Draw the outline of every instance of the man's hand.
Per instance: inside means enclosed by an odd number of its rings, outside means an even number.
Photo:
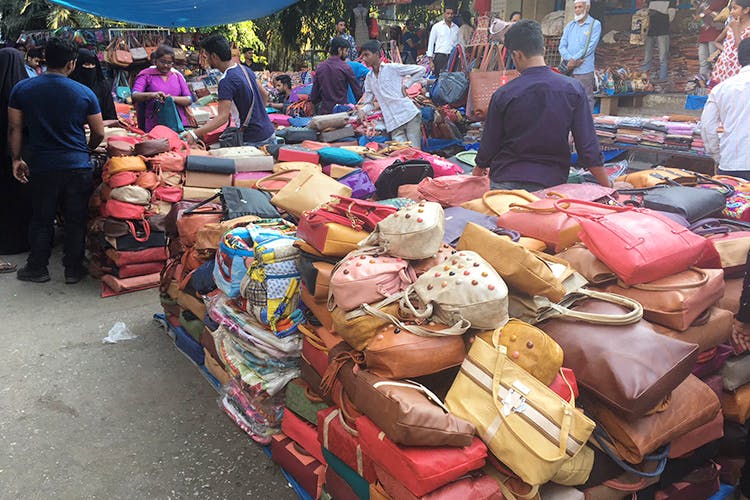
[[[29,182],[30,171],[28,166],[24,160],[20,159],[21,160],[15,160],[12,162],[13,174],[16,179],[20,182],[25,184]]]
[[[472,175],[474,176],[478,176],[480,177],[488,175],[488,170],[487,168],[479,167],[477,166],[472,169]]]

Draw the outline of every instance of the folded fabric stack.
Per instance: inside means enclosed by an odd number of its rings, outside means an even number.
[[[628,146],[637,145],[677,151],[689,151],[699,155],[705,155],[705,151],[698,126],[693,123],[670,121],[663,118],[647,118],[604,116],[595,116],[594,120],[596,131],[601,143]]]
[[[159,284],[159,274],[167,258],[165,227],[165,218],[173,203],[182,199],[182,174],[187,150],[174,133],[163,127],[158,127],[148,136],[128,135],[123,128],[122,135],[110,135],[107,140],[108,159],[103,170],[103,182],[92,195],[90,204],[96,216],[90,225],[88,243],[91,254],[90,273],[102,281],[102,297],[155,287]]]

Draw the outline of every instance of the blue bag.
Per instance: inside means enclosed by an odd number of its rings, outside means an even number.
[[[321,164],[325,165],[334,163],[336,164],[353,167],[360,166],[363,162],[363,158],[358,154],[352,151],[343,148],[331,147],[326,147],[319,150],[318,153],[320,157]]]
[[[155,108],[157,115],[158,124],[165,126],[176,132],[180,133],[184,131],[184,126],[183,124],[175,103],[172,97],[168,97],[162,102],[157,102]]]

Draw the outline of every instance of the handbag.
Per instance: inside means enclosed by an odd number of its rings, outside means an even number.
[[[493,44],[485,47],[479,68],[469,73],[469,96],[467,104],[467,112],[473,119],[484,120],[488,111],[492,96],[499,88],[520,75],[519,71],[506,69],[499,45]],[[497,66],[499,70],[490,70],[490,65]]]
[[[221,134],[219,138],[220,148],[230,147],[236,147],[243,146],[245,142],[244,134],[246,129],[250,122],[253,113],[255,102],[254,92],[252,92],[253,86],[244,65],[238,64],[244,76],[253,97],[250,104],[247,114],[240,127],[231,126],[231,117],[227,126]]]
[[[446,404],[451,413],[474,424],[492,453],[524,481],[532,486],[547,483],[559,472],[565,462],[574,458],[583,449],[594,428],[594,423],[575,407],[575,400],[566,401],[507,357],[507,349],[499,343],[500,330],[477,335],[446,398]]]
[[[128,156],[133,154],[134,150],[134,143],[117,140],[112,140],[112,138],[107,139],[107,144],[106,148],[108,156]]]
[[[379,222],[368,238],[359,243],[360,247],[374,247],[380,249],[381,253],[386,253],[395,257],[412,260],[429,258],[436,254],[442,243],[444,232],[444,211],[439,204],[432,202],[421,202],[409,205],[388,216]]]
[[[574,270],[584,276],[586,280],[595,286],[603,285],[617,280],[617,275],[595,256],[581,243],[576,243],[556,255],[570,264]]]
[[[425,178],[434,176],[434,170],[432,166],[428,161],[420,159],[403,161],[399,159],[392,163],[383,170],[374,182],[376,187],[377,198],[381,200],[398,197],[398,188],[403,185],[410,184],[417,184]]]
[[[515,230],[525,236],[537,239],[546,243],[548,248],[552,248],[555,252],[559,252],[579,241],[580,223],[575,219],[557,208],[555,199],[541,199],[524,205],[511,204],[506,212],[499,214],[497,221],[498,226]]]
[[[345,127],[348,123],[349,119],[349,114],[345,112],[313,116],[310,122],[307,126],[309,128],[321,132],[330,129],[337,129]]]
[[[149,171],[139,173],[135,184],[138,186],[151,191],[155,190],[159,185],[159,178],[157,174]]]
[[[335,216],[329,212],[318,209],[311,211],[306,211],[300,217],[297,236],[305,241],[325,256],[343,257],[352,251],[358,249],[358,243],[369,236],[368,232],[356,229],[349,224],[344,225],[336,221]]]
[[[541,295],[555,302],[561,301],[566,292],[560,278],[568,267],[566,262],[551,256],[531,251],[505,237],[498,235],[487,229],[472,223],[468,223],[456,246],[457,250],[471,250],[477,253],[489,263],[513,290],[530,296]],[[556,266],[557,273],[553,272],[552,266]]]
[[[462,203],[461,207],[488,215],[492,215],[496,216],[501,215],[509,210],[511,206],[527,205],[539,200],[538,197],[523,190],[491,190],[483,194],[481,198]]]
[[[155,140],[145,140],[134,145],[133,150],[134,154],[137,155],[147,157],[153,156],[170,151],[169,141],[166,139],[157,139]]]
[[[489,177],[485,176],[450,175],[436,178],[428,177],[419,182],[417,190],[423,199],[439,203],[444,207],[454,207],[466,202],[482,196],[486,192],[490,190]]]
[[[746,384],[736,389],[734,392],[723,392],[721,395],[721,404],[726,421],[739,423],[743,426],[750,416],[750,384]]]
[[[569,68],[569,64],[570,60],[561,59],[561,61],[558,67],[558,71],[562,74],[567,76],[571,76],[575,68]],[[584,59],[588,50],[591,40],[593,29],[589,29],[588,35],[580,59]]]
[[[654,323],[653,326],[655,332],[692,344],[698,344],[699,348],[699,352],[704,352],[729,341],[732,331],[734,316],[730,311],[714,306],[707,310],[684,331],[679,331]]]
[[[126,68],[134,62],[127,42],[124,38],[115,38],[110,44],[107,50],[109,57],[109,63],[121,67]]]
[[[105,172],[104,177],[108,178],[116,173],[128,171],[131,172],[141,172],[146,170],[146,165],[143,159],[137,156],[120,156],[118,157],[112,157],[108,159],[104,167]]]
[[[621,305],[604,301],[607,297],[591,291],[585,291],[593,297],[574,306],[556,310],[561,317],[545,321],[537,325],[561,346],[565,355],[565,365],[574,370],[579,384],[628,418],[640,417],[663,402],[664,398],[690,374],[698,356],[698,346],[656,334],[648,323],[638,319],[638,314],[631,314],[619,324],[606,324],[615,321],[615,316],[629,313],[627,308]],[[575,315],[582,313],[593,316],[577,318],[568,316],[571,312]],[[611,296],[608,300],[617,300],[617,296]]]
[[[750,224],[741,221],[729,219],[703,219],[696,222],[689,227],[694,232],[708,239],[708,248],[699,262],[699,266],[710,267],[722,267],[726,278],[742,275],[750,248]]]
[[[168,151],[149,158],[149,163],[153,169],[159,171],[160,173],[165,172],[182,172],[185,168],[185,158],[178,153],[172,151]]]
[[[681,169],[665,167],[658,167],[658,168],[643,170],[622,176],[615,179],[616,182],[625,182],[630,184],[635,188],[646,188],[664,184],[676,183],[685,186],[692,186],[697,184],[698,178],[695,172]]]
[[[171,203],[182,201],[183,191],[182,187],[178,186],[159,186],[153,190],[153,201],[163,201]]]
[[[313,209],[324,203],[331,201],[331,195],[337,195],[347,197],[351,195],[351,188],[342,184],[319,172],[311,170],[300,171],[286,186],[285,186],[273,195],[271,203],[298,218],[304,211]]]
[[[134,204],[113,199],[111,199],[102,205],[102,215],[106,217],[112,217],[122,219],[143,219],[146,211],[146,206]]]
[[[180,116],[173,98],[168,96],[163,102],[156,101],[155,108],[158,124],[165,126],[174,131],[180,133],[185,130],[182,120]]]
[[[123,171],[112,175],[107,179],[106,183],[109,187],[114,189],[119,187],[131,185],[137,183],[141,176],[140,177],[138,173],[129,171]],[[146,172],[142,172],[145,174]]]
[[[343,416],[344,408],[330,408],[318,412],[317,418],[318,440],[323,445],[324,455],[327,451],[333,456],[343,462],[367,481],[375,481],[376,477],[373,460],[363,452],[358,431],[347,423]],[[329,466],[333,465],[329,461]]]
[[[372,305],[363,304],[351,311],[345,311],[335,307],[331,313],[333,327],[332,331],[346,341],[348,345],[359,351],[363,351],[382,327],[392,324],[390,316],[395,316],[399,314],[399,303],[391,298]],[[373,314],[372,310],[377,310],[380,314]]]
[[[376,188],[366,173],[361,169],[357,169],[337,179],[338,182],[351,188],[352,192],[351,197],[358,199],[367,199],[373,196],[376,192]]]
[[[445,70],[441,71],[437,79],[430,92],[430,96],[433,102],[438,106],[447,105],[460,106],[466,101],[466,97],[469,89],[469,81],[465,73],[466,61],[462,46],[458,45],[452,50]],[[455,71],[459,58],[461,62],[461,67],[459,71]]]
[[[608,285],[605,290],[609,292],[630,297],[643,305],[645,320],[680,331],[685,331],[707,310],[724,295],[724,287],[723,270],[692,268],[682,272],[644,284],[626,286],[622,283]]]
[[[529,324],[512,318],[498,333],[497,343],[505,347],[511,360],[545,385],[550,386],[561,372],[563,360],[563,352],[558,344],[541,330]]]
[[[133,185],[129,185],[112,189],[110,196],[110,200],[116,200],[137,205],[149,206],[151,199],[151,192],[141,187]]]
[[[653,281],[685,270],[696,262],[706,248],[706,239],[693,233],[688,229],[670,220],[647,209],[613,207],[577,200],[556,200],[553,205],[559,210],[576,218],[581,226],[580,236],[585,245],[603,262],[614,271],[623,282],[630,285]],[[593,214],[589,212],[578,212],[571,209],[575,206],[604,211],[605,215]]]
[[[580,200],[596,202],[607,199],[616,193],[615,189],[602,186],[598,184],[591,183],[573,184],[568,183],[554,186],[531,193],[540,198],[570,198]]]
[[[691,223],[703,218],[720,213],[726,207],[726,198],[722,193],[716,190],[682,186],[661,186],[640,190],[620,190],[620,202],[623,195],[631,194],[643,196],[641,202],[629,203],[627,199],[624,204],[632,204],[655,210],[679,214]]]
[[[118,71],[114,83],[114,88],[115,94],[119,101],[119,102],[126,103],[130,99],[132,95],[132,91],[128,82],[126,73],[123,71]]]
[[[148,61],[149,55],[145,48],[139,44],[139,42],[132,36],[130,36],[130,46],[129,51],[131,55],[133,63],[134,62]]]

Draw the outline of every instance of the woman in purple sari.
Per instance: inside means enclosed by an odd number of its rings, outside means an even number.
[[[136,105],[139,127],[147,132],[159,124],[157,113],[157,103],[163,102],[167,97],[172,97],[176,105],[183,126],[189,126],[190,124],[185,108],[191,105],[192,97],[183,75],[173,68],[174,62],[174,50],[166,45],[160,45],[152,55],[155,65],[142,70],[137,76],[133,86],[132,98]]]

